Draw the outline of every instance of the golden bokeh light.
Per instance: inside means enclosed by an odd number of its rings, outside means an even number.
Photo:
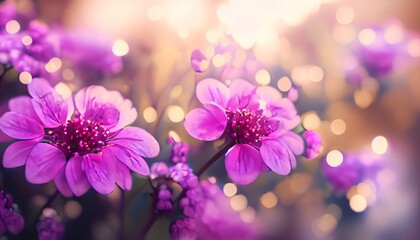
[[[254,221],[256,217],[256,211],[252,207],[248,207],[239,212],[241,218],[243,222],[248,223],[250,223]]]
[[[143,110],[143,118],[144,118],[146,122],[150,123],[155,122],[157,118],[157,114],[156,110],[152,107],[148,107]]]
[[[20,31],[20,26],[19,22],[18,22],[15,20],[11,20],[7,22],[5,27],[6,31],[10,34],[14,34]]]
[[[260,197],[260,201],[262,205],[266,208],[272,208],[276,206],[278,202],[278,200],[276,196],[273,192],[267,192]]]
[[[50,73],[52,73],[57,72],[62,66],[62,62],[60,58],[55,57],[51,59],[50,59],[48,63],[45,66],[45,70]]]
[[[327,154],[326,161],[328,165],[332,167],[336,167],[340,166],[343,162],[344,158],[343,155],[340,151],[336,150],[332,150]]]
[[[290,79],[287,76],[283,76],[285,77],[280,78],[277,83],[277,86],[281,91],[286,92],[290,90],[292,86],[292,83]]]
[[[319,117],[315,111],[311,111],[304,113],[302,116],[302,123],[305,129],[310,130],[314,130],[318,128],[320,126],[321,122],[320,118]]]
[[[25,72],[21,72],[19,75],[19,79],[21,83],[25,84],[29,84],[32,80],[32,76],[29,72],[23,71]]]
[[[336,19],[338,23],[343,24],[351,24],[353,21],[355,17],[355,13],[352,7],[348,6],[345,6],[338,8],[336,12]]]
[[[388,147],[388,143],[387,139],[383,136],[377,136],[372,140],[371,147],[373,152],[379,155],[385,154],[387,151]]]
[[[24,45],[27,46],[31,45],[33,41],[33,40],[30,36],[26,35],[24,36],[23,36],[21,40]]]
[[[360,43],[367,46],[372,44],[375,43],[376,39],[376,32],[372,29],[368,28],[364,28],[366,29],[361,30],[358,35]]]
[[[171,121],[175,123],[177,123],[183,121],[185,116],[185,112],[184,111],[180,106],[176,105],[172,105],[168,107],[168,116]]]
[[[270,84],[271,80],[271,78],[270,74],[267,70],[263,69],[262,69],[258,71],[257,71],[255,75],[255,79],[258,84],[262,85],[266,85]]]
[[[331,122],[330,127],[331,132],[336,135],[341,135],[345,133],[346,129],[346,123],[341,119],[336,119]]]
[[[224,194],[228,197],[233,197],[237,192],[237,188],[235,184],[231,183],[226,183],[223,188],[223,190]]]
[[[125,40],[121,39],[118,39],[113,43],[112,48],[112,52],[117,56],[124,56],[128,54],[129,50],[129,46],[127,42]]]
[[[350,206],[351,209],[355,212],[362,212],[366,210],[367,206],[367,201],[365,197],[359,194],[356,194],[351,197],[349,202]]]
[[[247,199],[244,195],[238,194],[240,195],[236,195],[231,198],[230,199],[230,204],[233,210],[238,212],[243,210],[247,208],[248,203]]]
[[[64,84],[66,83],[61,82],[59,83],[54,87],[57,93],[63,97],[63,99],[65,99],[69,98],[72,94],[72,92],[68,85]]]

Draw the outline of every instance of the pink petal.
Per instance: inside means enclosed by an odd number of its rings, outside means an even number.
[[[197,85],[196,90],[196,94],[199,101],[204,104],[211,102],[217,103],[221,106],[226,107],[227,105],[228,98],[229,94],[229,90],[228,89],[223,83],[219,81],[214,79],[209,78],[207,79],[201,80]]]
[[[262,99],[269,105],[272,103],[277,103],[275,102],[281,101],[282,97],[281,93],[276,89],[270,86],[259,86],[256,90],[257,95]]]
[[[135,172],[142,175],[149,175],[150,171],[148,166],[146,162],[140,155],[136,154],[132,151],[129,149],[122,146],[109,146],[103,150],[103,154],[107,156],[113,156],[114,159],[117,159],[123,163],[130,169]]]
[[[103,151],[102,158],[106,160],[104,161],[109,161],[112,165],[111,170],[118,186],[125,190],[131,190],[132,184],[132,179],[129,168],[117,158],[112,154],[110,154],[105,151],[104,153]]]
[[[115,145],[130,149],[133,152],[143,157],[151,158],[155,157],[159,154],[160,150],[160,146],[156,140],[153,136],[143,129],[136,127],[127,127],[118,132],[118,134],[109,141],[111,143]]]
[[[263,160],[270,169],[277,173],[282,175],[286,175],[290,172],[292,167],[291,165],[295,158],[293,154],[286,145],[282,142],[277,140],[271,139],[267,139],[262,141],[262,145],[260,149],[261,156]]]
[[[56,187],[61,194],[66,197],[70,197],[73,196],[73,193],[70,188],[66,178],[65,171],[66,167],[64,166],[59,172],[55,178],[54,179],[54,183]]]
[[[66,178],[68,183],[68,185],[72,192],[77,196],[81,196],[86,193],[89,189],[91,185],[88,180],[85,172],[82,168],[83,157],[81,156],[75,156],[69,160],[66,166],[65,173]]]
[[[282,139],[288,147],[295,155],[299,155],[303,153],[304,149],[304,142],[302,137],[295,133],[291,131],[286,131],[281,137]]]
[[[199,72],[199,73],[203,72],[207,70],[207,68],[202,68],[201,63],[203,60],[207,60],[203,52],[200,49],[196,49],[192,51],[190,62],[191,66],[195,72]]]
[[[35,120],[41,124],[42,124],[32,105],[30,96],[19,96],[21,97],[16,97],[10,100],[9,101],[8,103],[10,111],[18,113],[26,117],[33,118],[31,119]]]
[[[255,92],[255,86],[249,82],[245,80],[239,79],[233,81],[229,87],[230,97],[229,103],[228,105],[233,108],[242,108],[248,105],[251,99],[251,95]]]
[[[0,119],[0,128],[3,132],[12,137],[18,139],[32,139],[40,137],[44,135],[44,130],[42,126],[33,119],[23,116],[17,113],[11,112],[6,112]]]
[[[82,164],[81,165],[86,174],[87,178],[94,189],[98,192],[102,194],[109,194],[114,190],[115,186],[115,181],[111,171],[110,172],[109,166],[99,154],[89,154],[83,156]]]
[[[7,168],[12,168],[21,166],[25,165],[26,162],[32,150],[35,146],[37,143],[41,141],[41,139],[37,139],[33,140],[23,141],[16,142],[10,145],[6,150],[4,154],[3,161],[3,166]]]
[[[225,162],[226,169],[229,176],[234,182],[239,184],[244,185],[248,184],[254,181],[258,176],[261,170],[262,170],[263,162],[259,153],[255,148],[247,144],[237,144],[229,150],[226,155]]]
[[[87,110],[84,115],[85,118],[100,124],[109,129],[117,125],[118,121],[119,121],[120,113],[116,107],[111,104],[106,103],[108,104],[104,104],[96,106],[97,107],[87,109]]]
[[[187,115],[184,122],[184,126],[188,133],[195,138],[201,140],[207,141],[211,141],[217,139],[222,136],[225,130],[227,122],[227,117],[225,111],[220,107],[214,104],[208,104],[203,108],[197,108],[190,111]]]
[[[66,158],[63,152],[54,146],[47,143],[38,143],[32,150],[27,161],[25,171],[26,177],[29,182],[34,183],[45,183],[55,178],[60,170],[64,166],[66,162]]]
[[[47,126],[51,128],[53,127],[57,127],[65,123],[68,115],[68,107],[67,103],[49,84],[45,79],[37,78],[28,84],[28,88],[30,95],[34,98],[31,100],[35,111],[42,122]]]

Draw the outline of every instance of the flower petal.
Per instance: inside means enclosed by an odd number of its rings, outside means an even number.
[[[190,111],[187,115],[185,119],[184,124],[185,128],[190,135],[197,139],[207,141],[211,141],[219,138],[224,132],[226,127],[227,121],[227,117],[225,111],[220,107],[214,104],[208,104],[203,108],[197,108]]]
[[[83,156],[82,165],[81,163],[82,170],[84,170],[86,174],[87,178],[94,189],[98,192],[102,194],[109,194],[114,190],[115,186],[115,181],[113,176],[106,161],[102,159],[101,155],[97,154],[89,154]]]
[[[44,135],[44,130],[42,126],[35,120],[31,118],[23,116],[17,113],[11,112],[6,112],[0,119],[0,128],[3,132],[12,137],[18,139],[33,139]]]
[[[215,79],[208,78],[208,79],[201,80],[197,85],[196,90],[196,94],[199,101],[204,104],[211,102],[214,102],[226,108],[228,99],[229,93],[229,91],[227,87],[221,82]]]
[[[103,150],[103,154],[107,156],[112,156],[116,159],[117,159],[123,163],[130,169],[135,172],[142,175],[149,175],[150,171],[148,166],[146,162],[139,154],[135,154],[134,152],[127,148],[123,146],[109,146]]]
[[[289,148],[282,142],[275,139],[267,139],[262,141],[262,145],[260,149],[260,152],[263,160],[270,169],[279,174],[283,175],[287,175],[291,170],[292,166],[292,162],[296,162],[295,157]]]
[[[143,157],[152,158],[157,156],[160,151],[160,147],[158,143],[154,137],[149,133],[143,129],[136,127],[127,127],[118,132],[119,133],[108,142],[118,146],[129,149],[133,152]]]
[[[86,193],[89,189],[91,185],[88,180],[85,172],[82,168],[82,165],[83,157],[79,156],[75,156],[69,160],[66,166],[65,173],[66,178],[68,183],[68,185],[72,192],[77,196],[81,196]]]
[[[64,166],[66,162],[66,158],[63,152],[54,146],[47,143],[38,143],[32,150],[27,160],[26,165],[25,172],[27,180],[32,183],[45,183],[55,178],[60,170]]]
[[[131,190],[132,184],[132,179],[129,168],[117,158],[112,154],[107,153],[106,151],[102,153],[102,158],[111,163],[112,167],[111,166],[111,171],[113,175],[118,186],[125,190]]]
[[[67,181],[65,172],[66,166],[64,166],[59,172],[55,178],[54,179],[54,183],[56,187],[61,194],[66,197],[70,197],[73,196],[73,192],[71,190]]]
[[[304,143],[303,138],[294,132],[290,131],[286,131],[281,137],[288,147],[295,155],[299,155],[303,153],[304,149]]]
[[[3,161],[3,166],[7,168],[12,168],[21,166],[25,165],[26,162],[32,150],[35,146],[42,139],[37,139],[33,140],[23,141],[16,142],[10,145],[6,150],[4,154]]]
[[[255,86],[249,82],[245,80],[240,79],[236,79],[230,84],[229,89],[230,94],[229,96],[230,100],[229,101],[228,106],[234,108],[242,108],[248,105],[251,99],[252,94],[255,92]]]
[[[26,117],[33,118],[31,119],[35,120],[41,124],[43,124],[42,123],[35,111],[32,105],[31,98],[28,96],[19,96],[9,100],[8,104],[10,111],[21,114],[22,115]]]
[[[28,90],[30,94],[33,98],[31,101],[35,111],[40,119],[44,124],[46,126],[51,127],[57,127],[65,123],[68,115],[68,108],[67,103],[49,84],[45,79],[35,78],[28,86]]]
[[[263,162],[259,153],[255,148],[247,144],[237,144],[229,150],[226,155],[225,162],[226,169],[229,176],[234,182],[240,184],[245,185],[250,183],[254,181],[258,176],[263,166]]]

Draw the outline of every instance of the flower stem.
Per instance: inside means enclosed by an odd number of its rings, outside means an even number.
[[[120,220],[119,233],[119,239],[124,240],[124,228],[125,218],[124,220],[125,214],[125,192],[124,190],[120,188],[120,194],[121,194],[120,198],[119,215]]]
[[[158,218],[159,217],[159,213],[156,210],[157,194],[157,190],[153,184],[151,179],[152,178],[148,177],[148,181],[153,191],[153,193],[151,194],[153,202],[152,211],[145,225],[141,230],[139,233],[138,238],[139,239],[143,240],[155,222]]]
[[[199,177],[213,164],[223,155],[233,146],[231,144],[227,144],[222,148],[210,159],[196,172],[197,177]]]
[[[38,221],[42,214],[43,210],[51,206],[51,205],[58,196],[59,194],[58,190],[57,190],[53,193],[54,194],[50,196],[47,201],[42,207],[36,216],[35,222],[36,221]]]

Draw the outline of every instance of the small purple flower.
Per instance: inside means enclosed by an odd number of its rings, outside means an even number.
[[[7,148],[4,154],[3,161],[4,166],[10,168],[26,165],[25,171],[27,180],[32,183],[41,184],[53,180],[58,190],[65,196],[81,196],[92,186],[98,193],[109,194],[114,190],[115,183],[125,190],[130,190],[132,185],[130,170],[143,175],[149,175],[149,168],[143,157],[151,158],[157,156],[159,152],[159,146],[156,140],[143,129],[136,127],[124,127],[136,120],[137,112],[130,100],[124,99],[117,91],[109,91],[100,86],[90,86],[79,91],[76,95],[65,100],[50,86],[46,80],[36,78],[28,86],[30,97],[22,96],[9,100],[10,112],[5,113],[0,119],[0,129],[9,136],[22,140],[14,143]]]
[[[17,234],[22,231],[22,230],[24,226],[24,220],[22,216],[17,212],[16,211],[13,205],[13,201],[11,195],[7,193],[4,192],[4,190],[0,190],[0,236],[7,232],[9,232],[13,234]]]
[[[200,140],[211,141],[224,137],[233,145],[226,153],[225,164],[228,174],[233,181],[240,184],[248,184],[254,181],[261,172],[273,171],[279,174],[287,175],[296,165],[296,160],[294,154],[301,154],[304,150],[303,139],[291,130],[300,122],[300,118],[292,102],[288,98],[283,98],[277,90],[268,86],[261,86],[257,87],[244,80],[235,80],[229,87],[214,79],[206,79],[199,82],[196,89],[197,98],[203,104],[205,108],[197,108],[190,111],[186,117],[184,124],[187,131],[190,135]]]
[[[168,174],[171,179],[181,185],[182,188],[187,189],[194,187],[198,184],[198,179],[196,175],[193,172],[189,165],[185,163],[178,163],[175,165],[170,167],[169,170]]]
[[[173,163],[185,163],[187,160],[187,156],[189,149],[189,145],[184,143],[185,142],[175,142],[171,144],[173,145],[172,146],[170,160]]]
[[[150,175],[149,175],[152,180],[157,178],[158,177],[166,177],[164,176],[168,175],[169,171],[167,164],[163,162],[156,162],[151,165],[150,171]]]
[[[312,130],[308,130],[310,131],[304,131],[303,136],[304,139],[306,144],[305,149],[304,156],[309,159],[313,159],[317,157],[322,150],[322,139],[320,135],[316,132]]]
[[[157,200],[158,200],[156,204],[156,208],[161,211],[171,211],[173,210],[172,195],[170,191],[165,185],[161,185],[158,190]]]
[[[36,227],[38,232],[38,236],[39,240],[61,240],[64,234],[64,225],[57,220],[56,217],[45,217],[37,223]]]
[[[223,193],[218,186],[207,181],[203,181],[199,184],[186,192],[186,196],[182,199],[180,205],[186,218],[176,221],[171,227],[171,236],[176,238],[178,236],[188,236],[192,239],[256,239],[256,229],[252,226],[242,221],[238,213],[232,210],[228,199]]]

